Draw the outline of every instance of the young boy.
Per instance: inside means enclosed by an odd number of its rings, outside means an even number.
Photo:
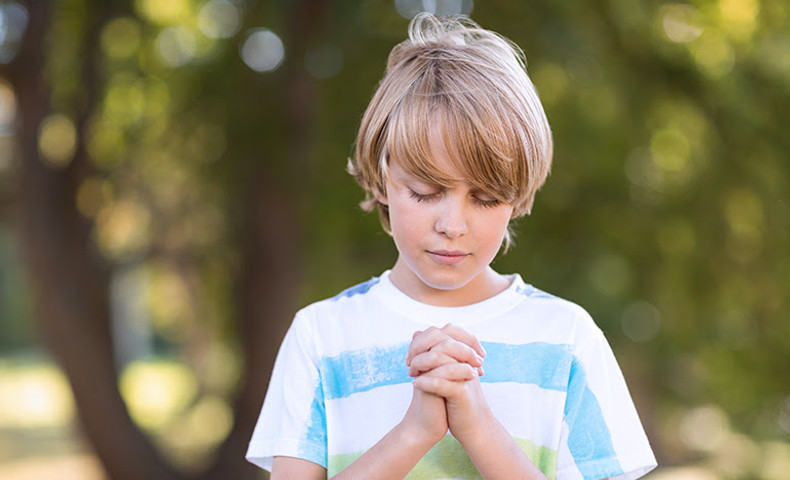
[[[363,117],[350,170],[367,193],[363,208],[378,208],[384,228],[392,235],[399,253],[392,270],[298,312],[280,349],[264,404],[246,459],[272,472],[271,478],[434,479],[568,479],[637,478],[655,466],[655,461],[619,369],[605,338],[584,309],[525,284],[518,274],[502,276],[489,266],[501,247],[510,245],[509,221],[529,212],[536,192],[548,175],[553,144],[545,114],[524,68],[522,54],[516,45],[464,18],[438,18],[422,13],[410,25],[410,39],[393,48],[384,76]]]

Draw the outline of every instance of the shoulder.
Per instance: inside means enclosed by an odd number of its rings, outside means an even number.
[[[331,297],[317,301],[302,308],[297,313],[294,320],[294,324],[312,324],[320,318],[322,322],[332,318],[348,317],[351,312],[363,310],[370,307],[376,296],[375,291],[376,286],[379,285],[381,277],[373,277],[368,280],[349,287],[343,290],[339,293]]]
[[[573,301],[546,292],[522,281],[517,277],[517,284],[514,290],[521,298],[518,308],[523,309],[530,316],[538,319],[541,327],[553,332],[569,344],[577,345],[592,337],[602,336],[602,332],[586,309]]]
[[[300,312],[305,311],[317,311],[344,308],[353,303],[368,300],[373,296],[375,287],[380,283],[381,277],[377,276],[370,279],[347,288],[343,290],[339,293],[331,297],[317,301],[303,308]]]

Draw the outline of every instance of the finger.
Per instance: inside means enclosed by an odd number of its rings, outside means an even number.
[[[423,331],[415,332],[407,353],[406,360],[406,364],[410,365],[411,361],[416,355],[427,351],[437,344],[446,339],[448,335],[435,327],[430,327]]]
[[[464,384],[469,381],[473,381],[477,376],[475,370],[464,364],[455,364],[439,367],[444,370],[442,375],[434,375],[433,372],[416,377],[413,382],[415,388],[424,392],[429,393],[447,398],[453,398],[463,393]],[[465,365],[466,368],[457,368]]]
[[[450,357],[446,356],[442,356],[436,359],[432,359],[422,358],[422,355],[427,355],[427,353],[419,355],[413,359],[407,373],[411,377],[415,377],[430,371],[440,366],[452,363],[459,363]],[[477,367],[473,367],[477,373],[477,376],[481,377],[485,374],[484,369],[481,365]]]
[[[452,338],[449,338],[433,346],[430,351],[444,354],[453,358],[457,361],[467,363],[476,367],[483,365],[483,358],[473,349],[468,345]]]
[[[412,356],[411,351],[410,349],[407,353],[406,357],[405,362],[407,366],[411,365]],[[419,335],[423,333],[423,331],[422,330],[418,330],[413,333],[412,338],[412,342]],[[411,343],[410,346],[411,348]]]
[[[479,377],[476,368],[464,363],[451,363],[449,364],[441,365],[419,376],[421,377],[442,378],[446,380],[459,382],[472,380]]]
[[[471,333],[458,326],[448,323],[441,330],[442,332],[474,349],[481,357],[485,357],[486,352],[479,340]]]
[[[408,374],[413,377],[434,369],[440,366],[452,363],[458,363],[456,359],[438,351],[432,350],[419,354],[413,358],[409,366]]]

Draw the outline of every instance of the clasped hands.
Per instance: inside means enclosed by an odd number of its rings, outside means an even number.
[[[404,420],[410,422],[435,443],[442,439],[448,430],[463,445],[478,434],[493,417],[482,392],[479,379],[484,374],[483,362],[486,352],[475,336],[457,326],[449,324],[440,329],[433,327],[414,333],[406,358],[406,364],[409,368],[408,373],[413,379],[414,388],[412,401]]]

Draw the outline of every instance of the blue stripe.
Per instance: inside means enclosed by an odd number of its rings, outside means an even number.
[[[605,478],[619,475],[624,473],[619,463],[613,446],[610,432],[604,418],[600,407],[594,394],[590,389],[584,367],[578,359],[574,357],[568,383],[568,389],[564,411],[565,420],[569,427],[568,446],[576,464],[585,480]]]
[[[484,362],[485,375],[480,380],[487,383],[512,382],[524,384],[533,384],[549,390],[564,391],[567,386],[572,357],[569,346],[562,344],[552,344],[540,342],[513,345],[509,344],[481,342],[487,353]]]
[[[336,301],[342,298],[347,297],[351,297],[358,294],[362,294],[366,293],[374,286],[379,282],[379,277],[374,277],[367,281],[351,287],[341,292],[332,298],[331,300]]]
[[[411,382],[405,360],[409,344],[384,348],[372,348],[346,352],[334,357],[324,357],[320,362],[319,366],[324,383],[325,392],[327,399],[344,398],[352,394],[368,391],[374,388]]]
[[[517,345],[488,342],[482,342],[487,354],[484,362],[485,374],[480,380],[487,383],[511,382],[536,385],[544,389],[567,392],[564,415],[569,428],[568,448],[585,480],[616,476],[623,473],[612,444],[611,435],[597,400],[587,382],[587,376],[583,365],[572,353],[570,345],[536,342]],[[325,423],[323,400],[343,398],[384,386],[411,383],[404,360],[409,344],[405,343],[397,346],[349,351],[333,357],[326,357],[321,360],[320,367],[324,390],[315,394],[321,396],[321,407],[314,409],[313,424]]]
[[[527,384],[534,384],[546,389],[564,391],[568,381],[572,357],[568,346],[537,342],[519,345],[488,342],[482,342],[487,354],[484,362],[485,374],[480,380],[487,383],[512,382]],[[405,362],[409,344],[405,343],[401,345],[385,348],[374,348],[345,352],[333,357],[324,357],[319,364],[324,386],[324,392],[327,399],[345,398],[353,394],[368,391],[374,388],[411,382]]]
[[[320,381],[316,387],[313,400],[310,409],[310,415],[307,428],[304,437],[301,438],[298,447],[299,457],[320,465],[326,468],[328,463],[327,438],[327,426],[324,396]]]
[[[525,296],[534,298],[553,299],[561,299],[553,295],[543,291],[531,285],[527,284],[521,286],[521,285],[516,288],[516,292]]]

